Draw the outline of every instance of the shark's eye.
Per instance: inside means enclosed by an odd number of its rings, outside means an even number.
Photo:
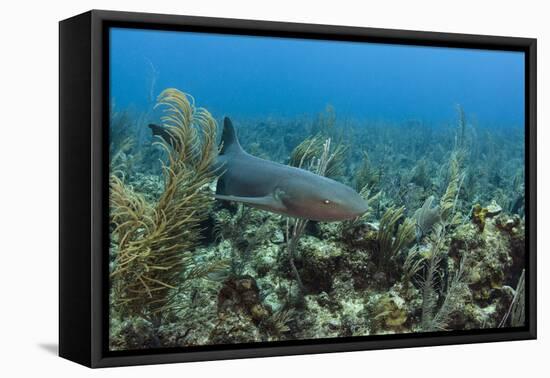
[[[323,201],[323,203],[328,205],[329,203],[330,205],[331,201],[327,199]]]

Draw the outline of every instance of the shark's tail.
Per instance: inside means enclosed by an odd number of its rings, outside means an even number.
[[[153,136],[157,136],[161,138],[168,144],[174,147],[176,146],[177,141],[167,129],[159,125],[153,124],[149,124],[148,126],[151,130]]]

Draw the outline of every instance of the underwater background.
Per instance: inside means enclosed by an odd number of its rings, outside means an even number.
[[[118,350],[295,340],[524,326],[525,210],[524,54],[515,52],[223,35],[112,28],[110,33],[110,230],[110,350]],[[215,170],[224,116],[232,118],[242,148],[255,157],[308,170],[354,188],[369,206],[367,212],[353,220],[322,222],[294,218],[214,198],[219,171]],[[153,136],[150,124],[158,124],[169,132],[170,139]]]

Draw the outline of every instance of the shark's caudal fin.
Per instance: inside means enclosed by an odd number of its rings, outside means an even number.
[[[155,136],[157,135],[162,137],[165,132],[165,131],[162,127],[162,126],[150,123],[148,126],[151,130],[154,137]]]
[[[165,128],[159,125],[153,124],[149,124],[148,126],[152,131],[152,135],[161,137],[165,142],[174,147],[176,147],[176,140],[169,131]]]
[[[220,154],[222,155],[230,153],[237,153],[244,152],[239,142],[237,137],[236,132],[231,121],[228,117],[224,117],[224,124],[222,136],[221,140],[222,148]]]

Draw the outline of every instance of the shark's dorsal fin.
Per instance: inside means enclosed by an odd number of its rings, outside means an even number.
[[[243,153],[244,151],[241,147],[237,137],[236,132],[231,121],[228,117],[224,117],[224,124],[221,141],[222,147],[220,154],[235,153]]]

